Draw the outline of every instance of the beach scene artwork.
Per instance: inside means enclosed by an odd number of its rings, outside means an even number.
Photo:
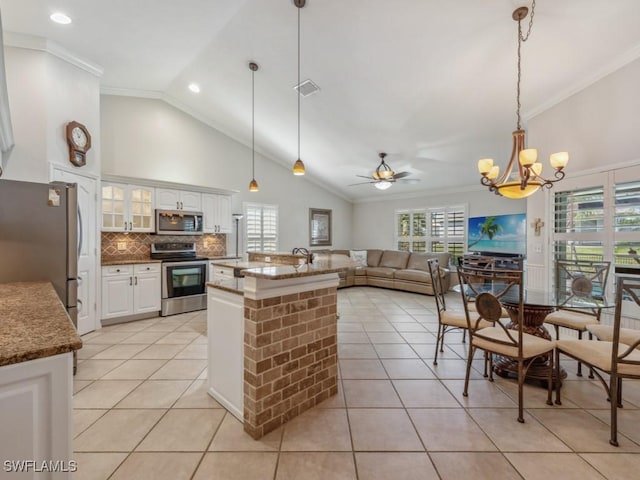
[[[470,252],[480,252],[513,254],[526,255],[526,213],[521,214],[515,214],[473,217],[469,218],[468,223],[468,237],[467,250]]]

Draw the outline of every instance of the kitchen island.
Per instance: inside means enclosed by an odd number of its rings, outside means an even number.
[[[72,430],[72,387],[73,351],[82,348],[82,342],[52,285],[47,282],[20,282],[0,285],[0,422],[2,434],[0,438],[0,457],[6,470],[7,462],[30,461],[34,462],[29,476],[18,474],[15,478],[71,478]],[[54,465],[58,461],[56,472],[46,471],[40,475],[33,472],[35,467]]]
[[[300,265],[270,265],[242,270],[243,278],[223,279],[208,284],[209,393],[244,423],[244,430],[257,439],[322,401],[337,393],[337,300],[338,272],[346,266],[344,262],[319,259],[316,263]]]

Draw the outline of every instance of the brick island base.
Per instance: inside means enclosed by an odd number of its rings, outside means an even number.
[[[318,283],[326,283],[326,279],[316,278],[321,282],[313,282],[302,287],[315,289],[257,299],[249,298],[245,289],[244,310],[244,430],[255,439],[259,438],[310,408],[337,393],[337,273],[329,275],[335,280],[336,286],[321,288],[313,288]]]

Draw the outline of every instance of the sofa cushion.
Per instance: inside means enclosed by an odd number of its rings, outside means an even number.
[[[449,265],[451,254],[447,252],[441,252],[435,253],[432,252],[424,254],[426,255],[428,259],[437,258],[439,267],[443,268],[447,268]]]
[[[356,267],[354,270],[355,275],[358,276],[366,276],[367,272],[367,267],[360,267]],[[373,267],[368,267],[369,268],[375,268]]]
[[[367,267],[367,251],[365,250],[352,250],[350,251],[349,252],[349,257],[360,267]]]
[[[394,278],[394,273],[397,269],[392,268],[388,267],[369,267],[365,270],[368,277],[380,277],[392,279]]]
[[[422,253],[412,252],[409,258],[406,269],[416,270],[420,270],[428,272],[428,267],[427,260],[430,258],[428,253]]]
[[[367,266],[370,267],[377,267],[379,264],[383,251],[378,249],[368,249],[367,252]]]
[[[394,278],[400,280],[420,282],[431,284],[431,278],[429,273],[421,270],[413,269],[404,269],[395,271]]]
[[[347,256],[347,258],[350,254],[350,250],[345,250],[335,249],[337,250],[333,250],[330,252],[334,255],[338,255]]]
[[[386,267],[391,268],[402,269],[406,268],[410,253],[411,252],[389,250],[385,250],[380,260],[379,267]]]

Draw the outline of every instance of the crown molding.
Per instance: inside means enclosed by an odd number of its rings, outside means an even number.
[[[138,98],[159,99],[163,100],[164,93],[160,91],[149,90],[135,89],[117,87],[101,86],[100,89],[100,94],[103,95],[115,96],[134,97]]]
[[[48,53],[93,75],[100,78],[104,72],[102,67],[92,62],[77,55],[58,44],[46,38],[11,32],[6,32],[3,37],[5,46],[40,51]]]
[[[524,113],[523,117],[525,121],[530,120],[590,86],[607,76],[615,72],[625,66],[640,58],[640,45],[637,45],[626,52],[616,57],[610,62],[594,72],[589,76],[585,77],[559,93],[535,108]]]

